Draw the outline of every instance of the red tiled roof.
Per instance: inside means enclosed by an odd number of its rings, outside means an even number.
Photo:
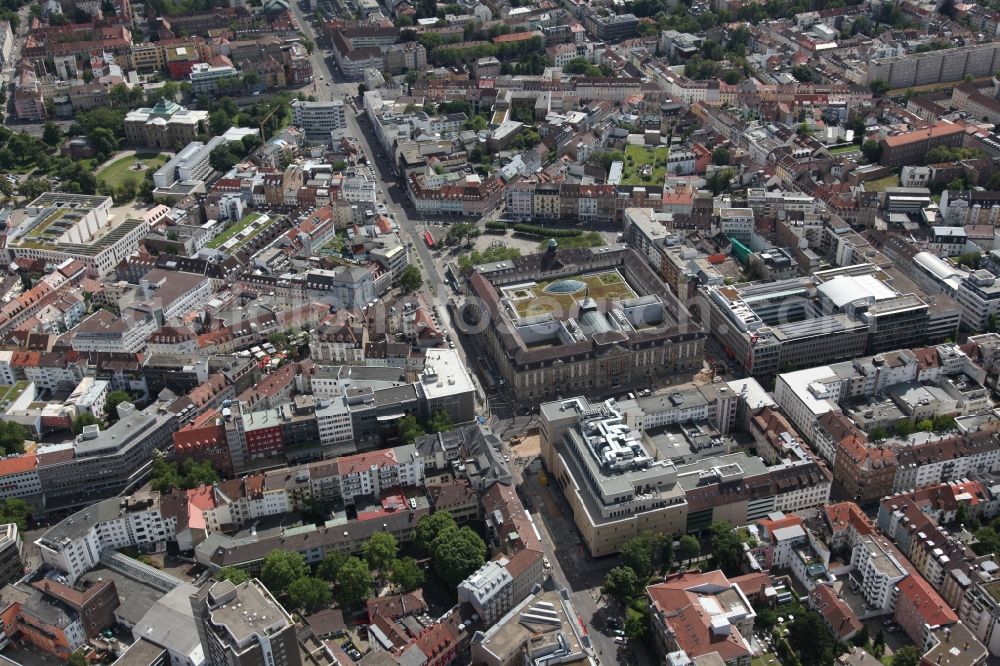
[[[395,456],[393,449],[384,449],[350,456],[339,457],[337,461],[338,473],[342,476],[363,471],[368,471],[372,466],[383,467],[388,467],[398,465],[399,463]]]
[[[906,597],[921,616],[925,623],[933,627],[938,626],[952,624],[958,621],[957,615],[921,575],[917,573],[912,573],[897,584],[901,598]]]
[[[896,147],[915,142],[961,133],[965,131],[965,127],[961,125],[949,123],[939,123],[930,127],[903,133],[893,136],[886,137],[884,140],[885,144],[890,147]]]
[[[663,619],[672,629],[678,647],[694,658],[717,652],[722,659],[727,662],[750,657],[749,647],[737,628],[733,625],[727,633],[718,633],[712,630],[710,613],[706,612],[701,600],[702,596],[714,596],[710,592],[702,593],[708,587],[718,590],[731,587],[731,583],[720,570],[704,573],[686,573],[659,584],[647,587],[647,593],[653,604],[663,611]]]
[[[33,453],[26,453],[24,454],[10,457],[0,460],[0,476],[4,476],[22,473],[29,472],[35,469],[37,465],[37,456]]]
[[[809,594],[810,605],[823,616],[827,624],[839,640],[843,640],[861,629],[863,625],[848,605],[836,595],[834,591],[829,586],[821,584],[816,586]]]

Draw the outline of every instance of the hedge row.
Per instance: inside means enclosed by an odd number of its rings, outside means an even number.
[[[578,237],[583,233],[580,230],[568,229],[555,229],[546,227],[524,224],[517,224],[512,227],[516,232],[541,238],[565,238]]]

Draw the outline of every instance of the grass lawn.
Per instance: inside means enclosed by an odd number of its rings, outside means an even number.
[[[622,180],[622,184],[631,185],[662,185],[666,174],[666,163],[669,153],[669,149],[665,147],[657,147],[651,148],[639,145],[627,145],[624,152],[625,156]],[[644,172],[645,166],[649,166],[652,168]]]
[[[504,295],[512,298],[514,307],[519,316],[523,317],[551,313],[558,317],[565,316],[572,311],[577,300],[584,297],[588,287],[592,298],[598,301],[605,300],[626,300],[638,296],[616,271],[566,278],[567,283],[570,279],[583,284],[578,291],[559,293],[545,290],[554,283],[563,282],[563,278],[541,282],[527,289],[517,289]]]
[[[0,403],[8,400],[12,400],[21,395],[27,387],[29,382],[25,381],[19,381],[12,385],[6,385],[0,386]]]
[[[890,175],[879,179],[865,182],[864,185],[866,191],[873,192],[881,192],[890,187],[899,187],[899,177],[896,175]]]
[[[234,224],[226,229],[218,236],[214,238],[206,244],[206,247],[213,249],[218,248],[231,238],[240,232],[253,222],[262,216],[257,213],[250,213],[243,218],[240,222]]]
[[[780,666],[780,662],[775,654],[770,652],[753,658],[751,662],[751,666]]]
[[[99,181],[104,181],[110,187],[116,187],[120,185],[129,177],[134,178],[137,183],[142,181],[146,170],[150,167],[157,169],[168,161],[168,157],[164,154],[154,153],[138,153],[134,155],[121,158],[113,162],[98,172],[97,177]],[[145,167],[139,170],[132,168],[137,162],[141,162]]]
[[[860,151],[860,146],[852,144],[851,145],[841,146],[830,149],[830,154],[840,154],[851,153]]]

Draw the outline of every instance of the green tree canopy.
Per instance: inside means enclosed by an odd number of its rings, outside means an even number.
[[[209,128],[212,134],[217,136],[225,133],[232,125],[230,117],[224,110],[220,108],[210,114],[208,120],[209,124]]]
[[[881,157],[883,149],[880,142],[872,139],[864,140],[864,142],[861,147],[861,151],[865,158],[870,163],[877,163]]]
[[[329,586],[325,581],[309,576],[305,576],[295,580],[288,586],[287,597],[293,607],[303,609],[307,613],[313,613],[327,606],[331,599],[331,591]]]
[[[410,293],[419,289],[423,282],[419,269],[415,266],[411,264],[406,266],[401,273],[398,281],[400,289],[405,293]]]
[[[664,534],[657,534],[647,531],[631,539],[623,544],[621,551],[623,565],[632,569],[640,579],[644,580],[665,565],[669,566],[673,558],[672,545],[672,536]]]
[[[825,624],[821,616],[814,611],[808,611],[795,617],[789,626],[788,641],[789,645],[798,655],[803,666],[828,666],[833,663],[836,655],[834,638]]]
[[[227,566],[219,569],[214,575],[214,579],[221,581],[230,581],[235,585],[239,585],[249,580],[249,575],[243,570],[235,567]]]
[[[24,442],[28,433],[25,427],[16,422],[6,421],[0,421],[0,455],[10,455],[23,453],[24,449]]]
[[[285,594],[293,582],[308,575],[309,571],[301,554],[294,551],[274,550],[268,554],[264,561],[261,573],[261,580],[270,592],[278,597]]]
[[[684,535],[679,540],[678,551],[677,555],[680,560],[689,560],[701,555],[701,545],[697,538],[691,535]]]
[[[115,423],[119,419],[118,415],[117,406],[122,403],[127,402],[132,402],[132,397],[128,392],[120,390],[116,390],[109,393],[105,402],[105,408],[106,420],[110,423]]]
[[[727,520],[713,525],[711,529],[711,537],[712,553],[718,566],[728,576],[740,575],[744,557],[743,544],[749,536],[744,529],[735,529]]]
[[[426,434],[423,428],[417,420],[415,416],[411,415],[407,415],[399,419],[398,428],[400,440],[405,444],[412,444],[416,438]]]
[[[161,452],[157,452],[153,460],[153,466],[151,478],[151,487],[155,490],[162,492],[168,492],[174,488],[187,489],[196,488],[201,485],[219,482],[219,477],[208,460],[197,461],[192,459],[184,459],[178,463],[167,461]]]
[[[415,530],[415,540],[417,547],[426,555],[430,557],[433,553],[433,543],[439,534],[450,528],[457,528],[457,523],[448,511],[438,511],[434,513],[422,516],[418,521]]]
[[[885,637],[883,631],[880,629],[877,634],[872,643],[872,648],[870,651],[872,655],[879,659],[884,655],[885,649]]]
[[[240,155],[234,154],[228,144],[221,144],[212,150],[210,154],[210,164],[213,169],[219,172],[226,172],[234,166],[240,160]]]
[[[317,575],[322,579],[331,583],[335,582],[340,569],[349,558],[349,556],[339,551],[329,551],[317,568]]]
[[[58,145],[62,138],[62,133],[58,125],[50,121],[45,123],[43,131],[42,139],[47,145],[54,146]]]
[[[642,639],[648,631],[649,623],[647,612],[646,601],[640,598],[633,601],[626,610],[624,627],[625,635],[630,639]]]
[[[374,534],[363,544],[363,551],[364,557],[371,570],[377,571],[383,575],[387,574],[398,553],[398,542],[392,534],[387,532],[379,532]]]
[[[921,660],[921,651],[914,645],[904,645],[895,651],[892,658],[892,666],[917,666]]]
[[[447,432],[454,428],[454,424],[448,413],[442,410],[437,410],[432,415],[430,419],[427,423],[427,428],[430,432],[435,433]]]
[[[514,259],[521,256],[521,251],[517,248],[502,246],[491,247],[482,251],[474,250],[470,253],[459,256],[457,262],[460,268],[465,269],[477,264],[509,260]]]
[[[413,557],[405,557],[396,560],[392,563],[390,579],[403,593],[407,593],[419,588],[424,584],[425,576],[423,571],[417,562]]]
[[[367,563],[362,559],[355,557],[349,557],[341,567],[337,576],[337,600],[343,606],[353,606],[367,599],[372,591],[374,581]]]
[[[469,526],[459,527],[448,527],[437,535],[432,544],[433,555],[432,560],[436,576],[446,587],[453,588],[475,571],[485,562],[487,550],[485,543]]]
[[[17,498],[9,498],[0,501],[0,524],[15,523],[21,532],[27,530],[27,520],[31,513],[31,510],[28,504],[22,500]]]
[[[613,568],[609,571],[601,588],[601,593],[616,600],[621,603],[626,605],[640,594],[642,589],[642,583],[634,570],[627,566],[619,566]]]

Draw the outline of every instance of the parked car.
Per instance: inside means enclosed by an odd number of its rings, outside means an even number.
[[[550,568],[551,564],[547,556],[543,556],[543,567],[547,569]]]

